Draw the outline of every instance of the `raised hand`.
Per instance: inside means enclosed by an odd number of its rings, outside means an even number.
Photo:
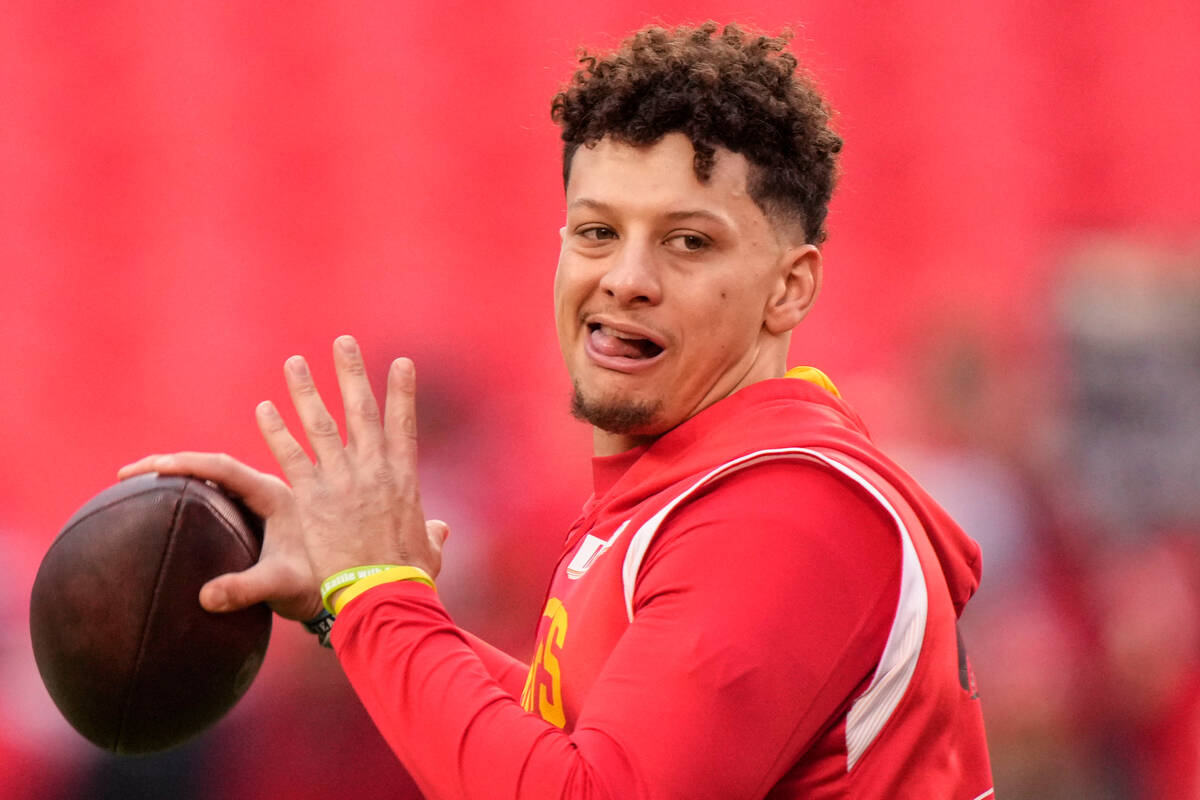
[[[284,618],[311,619],[320,612],[319,583],[341,569],[372,564],[415,565],[435,577],[441,569],[441,547],[449,531],[443,522],[424,522],[418,491],[414,369],[409,359],[397,359],[389,369],[385,411],[382,415],[370,386],[358,344],[345,335],[334,342],[334,363],[346,413],[347,442],[343,444],[337,425],[323,403],[304,359],[296,355],[286,362],[284,371],[291,398],[317,461],[313,462],[287,427],[272,403],[264,402],[255,410],[259,427],[287,482],[249,467],[226,455],[190,452],[148,456],[119,470],[120,479],[144,472],[193,475],[213,481],[241,496],[248,507],[266,519],[264,546],[259,562],[247,571],[216,577],[202,588],[200,601],[210,611],[228,611],[265,601]]]
[[[425,525],[418,492],[415,404],[415,376],[411,360],[396,359],[388,370],[386,411],[381,414],[368,380],[359,347],[352,337],[342,336],[334,342],[334,363],[346,413],[347,442],[343,445],[336,423],[323,404],[305,360],[297,355],[285,363],[285,375],[291,398],[316,459],[314,464],[288,429],[274,406],[267,401],[257,408],[258,425],[293,492],[305,547],[313,574],[322,579],[342,569],[371,564],[399,564],[419,567],[434,577],[440,570],[445,526]]]

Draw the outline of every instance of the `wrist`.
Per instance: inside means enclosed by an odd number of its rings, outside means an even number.
[[[317,636],[318,642],[322,647],[331,648],[330,638],[334,616],[322,608],[320,612],[317,616],[301,621],[302,626],[310,633]]]
[[[436,591],[436,585],[427,572],[421,568],[409,565],[393,567],[358,581],[342,590],[332,601],[332,605],[335,610],[335,614],[340,614],[347,604],[355,598],[372,588],[388,583],[404,581],[411,581],[421,583],[428,586]]]
[[[375,564],[345,569],[331,575],[322,582],[320,589],[325,610],[336,617],[348,602],[369,589],[382,584],[399,581],[414,581],[422,583],[436,590],[436,585],[428,572],[422,568],[410,565]]]
[[[324,608],[327,612],[336,616],[336,612],[331,602],[333,597],[358,581],[400,565],[390,564],[371,564],[343,569],[330,575],[320,585],[319,590]]]

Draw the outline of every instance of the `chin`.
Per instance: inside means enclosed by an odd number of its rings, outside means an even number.
[[[610,433],[625,435],[656,435],[664,429],[660,420],[662,407],[661,401],[650,401],[618,397],[595,398],[586,396],[576,381],[571,402],[571,412],[574,417]]]

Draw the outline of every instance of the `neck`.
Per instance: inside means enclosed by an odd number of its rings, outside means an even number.
[[[610,456],[625,452],[639,446],[648,445],[658,438],[658,435],[616,434],[593,426],[593,456]]]

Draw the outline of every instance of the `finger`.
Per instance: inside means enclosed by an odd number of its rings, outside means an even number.
[[[135,475],[156,471],[153,465],[154,461],[162,457],[158,454],[152,454],[120,467],[117,473],[117,479],[124,480]]]
[[[344,458],[344,449],[336,421],[328,411],[321,398],[306,362],[302,356],[292,356],[285,364],[285,378],[292,401],[309,442],[319,463],[333,464]]]
[[[155,472],[166,475],[188,475],[211,481],[228,491],[239,496],[248,507],[261,516],[268,517],[275,513],[288,491],[286,485],[275,476],[255,470],[226,454],[187,452],[165,455],[151,455],[124,467],[118,473],[118,477],[123,479],[147,472]]]
[[[269,401],[263,401],[256,409],[256,419],[259,429],[271,452],[280,466],[286,480],[294,486],[312,478],[314,471],[314,466],[307,454],[291,433],[275,406]]]
[[[412,360],[398,357],[389,368],[385,420],[385,436],[390,461],[399,476],[416,475],[417,443],[415,397],[415,372]]]
[[[339,337],[334,343],[334,359],[336,372],[345,410],[348,444],[360,453],[377,453],[383,448],[383,436],[380,411],[376,398],[372,390],[360,349],[354,338],[348,335]]]

